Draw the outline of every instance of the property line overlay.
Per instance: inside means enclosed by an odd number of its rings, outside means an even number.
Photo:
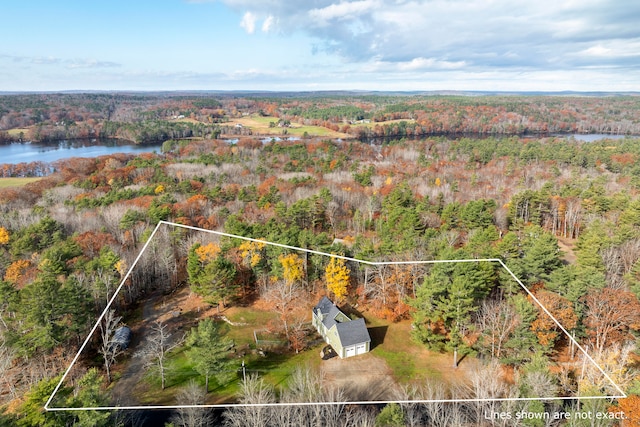
[[[342,405],[346,404],[367,405],[399,403],[403,404],[420,403],[453,403],[476,402],[531,401],[553,401],[614,399],[627,398],[626,394],[551,313],[507,266],[500,258],[487,258],[444,260],[390,261],[370,261],[283,244],[217,231],[166,221],[159,221],[151,234],[118,286],[86,338],[50,396],[44,406],[45,411],[129,410],[149,410],[172,409],[247,407],[309,406],[322,405]],[[269,245],[302,252],[335,258],[372,266],[426,264],[491,262],[500,264],[528,295],[553,321],[569,339],[609,382],[620,395],[593,396],[533,397],[466,399],[399,400],[382,401],[340,401],[250,404],[215,404],[193,405],[157,405],[123,406],[79,407],[49,407],[52,401],[82,353],[144,253],[147,249],[161,226],[177,227],[194,231]]]

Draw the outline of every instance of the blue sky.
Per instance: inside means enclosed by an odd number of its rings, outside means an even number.
[[[640,3],[636,0],[414,0],[296,1],[284,0],[147,0],[73,1],[19,0],[3,2],[0,39],[0,91],[91,90],[399,90],[640,91]]]

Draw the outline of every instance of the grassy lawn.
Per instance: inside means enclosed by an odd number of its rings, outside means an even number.
[[[19,136],[21,132],[23,135],[27,137],[29,130],[28,128],[13,128],[15,129],[11,129],[7,130],[7,133],[12,136]]]
[[[253,332],[263,328],[269,321],[278,319],[277,313],[247,307],[231,307],[223,313],[231,321],[240,325],[232,326],[225,322],[220,323],[227,337],[234,341],[236,352],[233,365],[237,367],[237,373],[231,372],[229,382],[219,385],[215,379],[210,377],[208,403],[220,403],[232,401],[239,391],[241,379],[241,365],[244,360],[247,374],[256,373],[275,386],[283,386],[296,368],[303,366],[319,367],[320,362],[319,351],[321,346],[295,354],[266,350],[265,356],[256,353]],[[180,347],[169,354],[167,362],[166,388],[162,391],[160,375],[153,369],[146,373],[142,383],[136,387],[136,393],[143,404],[164,405],[175,404],[175,396],[192,381],[204,387],[205,379],[193,369],[185,351],[186,347]]]
[[[10,178],[0,178],[0,188],[4,188],[19,187],[25,185],[29,183],[35,182],[43,178],[38,177],[19,178],[8,177]]]
[[[476,360],[470,357],[463,360],[458,369],[453,368],[452,354],[429,351],[422,345],[415,342],[411,336],[411,321],[407,320],[396,323],[392,323],[375,317],[369,313],[365,313],[369,330],[372,337],[373,345],[371,353],[385,360],[393,372],[394,377],[401,383],[417,382],[430,379],[437,380],[460,378],[465,376],[466,372],[475,366]]]
[[[377,125],[381,126],[386,125],[388,125],[401,122],[413,123],[416,121],[412,119],[398,119],[394,120],[390,120],[381,122],[374,122],[372,121],[368,123],[355,123],[350,126],[356,128],[360,127],[373,128]]]
[[[309,367],[314,370],[319,368],[321,361],[319,354],[320,350],[325,344],[308,349],[297,354],[289,354],[267,353],[266,357],[256,357],[247,364],[249,371],[255,371],[264,376],[266,381],[278,387],[284,387],[292,373],[298,368],[304,368]]]
[[[232,307],[223,313],[229,320],[239,325],[236,326],[229,326],[226,336],[236,342],[236,346],[248,345],[253,346],[255,345],[253,332],[255,330],[264,328],[270,321],[277,321],[278,317],[277,312],[257,310],[249,307]]]
[[[240,124],[244,127],[249,128],[255,132],[265,135],[280,136],[286,136],[302,137],[306,133],[310,136],[318,136],[334,138],[347,138],[350,136],[340,132],[336,132],[324,127],[316,126],[308,126],[293,122],[289,128],[270,127],[269,124],[273,122],[277,123],[279,119],[277,117],[267,116],[253,115],[232,120],[231,125],[236,124]],[[282,133],[285,128],[288,133],[285,135]]]
[[[142,393],[138,394],[140,400],[143,404],[156,405],[171,405],[176,404],[176,397],[178,393],[192,381],[202,387],[205,387],[205,378],[193,369],[183,347],[169,355],[167,362],[167,368],[165,390],[161,390],[161,378],[155,369],[148,370],[144,378],[144,383],[141,388]],[[208,403],[217,403],[231,400],[239,390],[240,384],[239,377],[234,373],[229,374],[230,379],[227,383],[219,384],[214,377],[209,379],[209,386]],[[239,360],[237,365],[239,369],[242,361]]]

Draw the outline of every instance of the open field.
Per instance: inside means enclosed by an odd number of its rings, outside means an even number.
[[[277,117],[267,116],[252,115],[233,120],[229,123],[231,126],[238,124],[250,129],[256,134],[268,136],[283,136],[282,132],[286,129],[286,136],[291,136],[302,137],[306,133],[310,136],[318,136],[332,138],[350,138],[348,134],[333,131],[324,127],[316,126],[308,126],[293,122],[288,128],[270,127],[271,122],[277,123],[279,119]]]
[[[424,346],[418,344],[411,338],[411,321],[407,320],[395,323],[383,321],[365,312],[365,318],[369,321],[367,325],[373,341],[371,353],[385,360],[397,382],[402,384],[411,383],[419,383],[425,380],[440,380],[450,384],[463,381],[478,365],[477,359],[469,357],[462,360],[458,367],[454,368],[451,354],[430,351]]]
[[[30,130],[29,128],[14,128],[12,129],[8,129],[7,132],[9,135],[14,136],[19,136],[21,132],[22,133],[25,135],[27,135]]]
[[[395,123],[405,122],[410,124],[415,123],[415,120],[411,119],[398,119],[394,120],[390,120],[378,122],[371,121],[369,122],[356,123],[349,125],[352,127],[360,127],[373,128],[376,126],[391,125]]]
[[[41,179],[40,177],[31,177],[25,178],[11,177],[6,178],[0,178],[0,189],[5,188],[20,187],[30,183],[35,182]]]

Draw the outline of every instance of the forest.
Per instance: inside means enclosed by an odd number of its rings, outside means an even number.
[[[2,176],[40,176],[25,184],[0,188],[0,426],[145,425],[146,411],[105,410],[48,412],[42,409],[102,313],[106,312],[54,400],[61,407],[105,407],[144,404],[317,403],[304,406],[232,406],[214,411],[201,408],[173,410],[165,425],[246,425],[451,426],[640,425],[640,372],[637,342],[640,323],[640,101],[637,97],[360,95],[106,94],[33,94],[0,96],[0,141],[7,142],[113,137],[139,142],[163,142],[163,153],[127,154],[60,160],[51,165],[2,165]],[[338,302],[347,314],[365,318],[374,346],[365,360],[383,365],[386,395],[374,396],[339,382],[322,368],[351,360],[320,360],[318,337],[309,327],[312,307],[325,295]],[[114,346],[114,331],[123,324],[134,330],[130,349]],[[127,394],[127,372],[135,365],[143,374]],[[565,134],[627,135],[585,142]],[[623,414],[627,419],[580,419],[575,414]],[[408,261],[501,260],[513,276],[496,261],[412,264]],[[401,403],[354,405],[358,398]],[[460,403],[411,403],[415,400],[468,400]],[[543,419],[554,412],[575,415],[564,419]],[[519,419],[485,414],[532,414]],[[592,399],[619,394],[617,385],[628,397]],[[267,349],[259,340],[278,342]]]

